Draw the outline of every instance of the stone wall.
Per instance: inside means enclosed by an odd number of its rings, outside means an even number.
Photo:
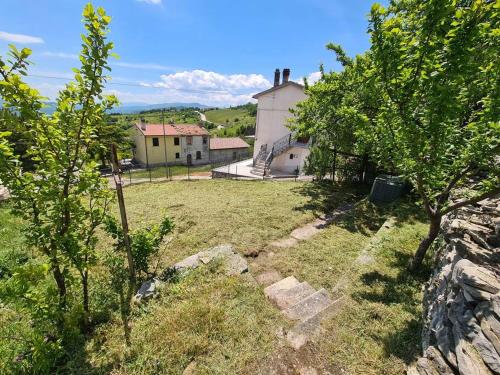
[[[407,370],[409,374],[500,374],[500,211],[500,198],[496,197],[472,206],[465,207],[444,218],[442,226],[442,244],[436,256],[436,267],[429,282],[426,286],[424,297],[424,327],[422,335],[423,356]]]

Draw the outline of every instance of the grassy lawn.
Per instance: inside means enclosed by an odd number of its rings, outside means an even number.
[[[367,190],[339,186],[333,187],[301,182],[199,180],[135,185],[125,188],[125,197],[131,229],[143,228],[159,222],[164,215],[171,217],[177,228],[164,244],[158,260],[160,270],[202,249],[229,242],[242,254],[273,251],[274,256],[266,258],[266,264],[251,262],[251,272],[254,276],[265,268],[276,268],[283,276],[294,275],[317,288],[323,287],[331,291],[340,277],[348,275],[352,283],[347,292],[345,307],[341,314],[325,321],[326,334],[311,349],[336,373],[401,374],[404,365],[416,354],[419,338],[422,277],[411,277],[405,273],[406,262],[426,228],[409,206],[378,208],[366,202],[359,204],[354,211],[311,239],[289,248],[277,249],[270,246],[270,242],[287,236],[293,229],[349,201],[358,201]],[[132,348],[124,349],[119,315],[109,300],[104,303],[106,316],[87,340],[76,349],[65,369],[69,373],[155,374],[160,373],[180,374],[190,362],[196,361],[196,374],[223,374],[254,373],[280,344],[276,329],[290,325],[265,298],[261,288],[247,276],[230,278],[222,275],[217,264],[199,269],[179,281],[166,284],[159,298],[134,309],[132,320]],[[20,222],[9,214],[7,206],[0,206],[0,259],[17,259],[22,252],[22,240],[19,231]],[[352,262],[390,212],[399,216],[398,225],[387,234],[375,263],[364,268],[352,268]],[[97,299],[104,298],[107,275],[94,270],[92,293]],[[14,328],[16,312],[12,309],[0,309],[0,323]],[[7,360],[16,349],[11,344],[0,337],[0,354]],[[102,235],[100,247],[107,248],[112,242]],[[25,320],[18,328],[30,331]]]
[[[208,174],[202,172],[210,172],[212,169],[212,164],[207,164],[209,165],[193,166],[189,167],[189,174],[191,175]],[[175,166],[169,166],[170,173],[174,176],[188,175],[188,167],[181,165],[177,165]],[[151,178],[165,178],[166,174],[164,165],[159,167],[151,168]],[[149,179],[149,171],[144,169],[145,170],[136,170],[131,172],[132,179]],[[123,179],[128,179],[130,175],[128,171],[123,174]]]
[[[214,123],[223,125],[240,124],[251,124],[255,123],[255,117],[250,115],[245,108],[228,108],[226,109],[219,109],[206,111],[205,113],[207,120]]]

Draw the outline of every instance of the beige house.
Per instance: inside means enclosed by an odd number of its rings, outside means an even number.
[[[210,138],[210,158],[211,162],[226,161],[232,161],[244,159],[249,157],[249,145],[245,141],[237,137],[232,138]]]
[[[294,108],[298,102],[305,100],[307,96],[304,91],[304,86],[289,80],[290,69],[283,69],[283,77],[280,84],[280,70],[275,70],[274,87],[252,96],[258,100],[254,151],[253,158],[253,168],[252,173],[256,175],[271,175],[275,172],[281,174],[295,174],[297,170],[301,172],[306,158],[309,154],[309,140],[296,139],[287,126],[289,120],[293,115],[289,110]]]
[[[199,125],[193,124],[151,124],[142,123],[134,125],[135,137],[135,153],[134,158],[136,162],[144,166],[164,165],[166,163],[170,165],[180,164],[189,165],[205,164],[210,162],[210,151],[209,147],[210,139],[208,131]]]

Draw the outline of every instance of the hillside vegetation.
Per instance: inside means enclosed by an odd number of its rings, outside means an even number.
[[[204,112],[208,121],[213,123],[215,126],[207,124],[207,128],[210,129],[211,134],[220,137],[231,137],[248,135],[252,135],[255,133],[256,113],[257,108],[256,104],[249,103],[240,106],[222,109],[213,109]],[[216,125],[223,125],[225,129],[218,129]]]

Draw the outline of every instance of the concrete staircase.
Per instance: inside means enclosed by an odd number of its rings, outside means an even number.
[[[314,336],[319,333],[321,326],[321,320],[327,315],[331,314],[339,308],[341,298],[334,300],[331,299],[327,291],[323,288],[316,290],[306,282],[300,282],[293,276],[289,276],[274,283],[264,289],[265,296],[272,301],[282,312],[287,318],[296,322],[295,326],[287,332],[286,337],[287,341],[293,348],[298,350]]]
[[[263,177],[265,173],[265,167],[266,169],[265,160],[259,159],[258,158],[255,162],[253,169],[251,171],[252,174]]]

